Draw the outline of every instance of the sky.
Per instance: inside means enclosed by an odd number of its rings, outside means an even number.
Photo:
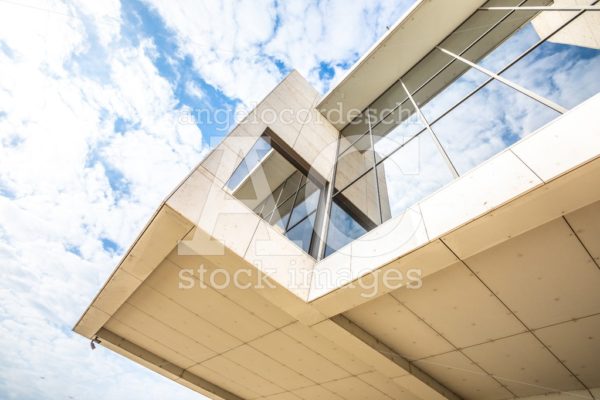
[[[336,83],[346,71],[408,8],[413,0],[230,1],[86,0],[0,0],[0,399],[128,399],[197,398],[202,397],[103,348],[91,351],[88,341],[70,331],[162,199],[234,125],[237,117],[250,110],[288,73],[295,68],[322,93]]]
[[[91,352],[89,341],[70,331],[156,208],[170,191],[235,124],[236,120],[254,107],[293,68],[324,94],[352,65],[410,6],[414,0],[245,0],[195,0],[0,0],[0,399],[130,399],[197,398],[201,396],[101,347]],[[432,126],[462,174],[554,117],[532,100],[495,82]],[[600,51],[548,43],[503,74],[508,78],[570,109],[599,90]],[[445,183],[447,179],[411,180],[402,174],[393,175],[394,165],[390,165],[387,185],[394,204],[402,209]],[[526,28],[481,63],[494,70],[538,38]],[[433,119],[449,101],[478,84],[479,77],[466,74],[422,111]],[[418,163],[391,159],[399,170],[420,168]],[[434,158],[426,143],[418,148],[423,159]],[[434,177],[443,163],[427,163],[433,170],[420,171]]]

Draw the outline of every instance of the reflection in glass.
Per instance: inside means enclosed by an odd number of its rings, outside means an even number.
[[[374,169],[371,170],[347,188],[333,197],[331,216],[328,231],[327,246],[335,251],[350,241],[356,239],[358,233],[361,234],[373,228],[381,223]]]
[[[428,130],[409,142],[402,148],[393,154],[382,163],[378,165],[379,191],[382,205],[383,221],[401,214],[409,207],[415,204],[453,179],[452,173]]]
[[[365,228],[353,217],[351,212],[344,209],[341,202],[339,203],[336,195],[333,200],[331,208],[331,213],[327,237],[327,241],[325,249],[325,257],[333,253],[352,241],[366,233],[367,229]]]
[[[278,204],[281,204],[287,200],[297,192],[299,188],[304,182],[305,176],[300,173],[300,171],[297,171],[289,177],[286,181],[284,185],[283,190],[279,199]]]
[[[543,125],[558,116],[557,112],[497,81],[492,81],[432,126],[434,131],[459,172],[464,173]]]
[[[281,185],[262,202],[255,210],[256,213],[263,218],[271,214],[275,206],[276,202],[277,202],[282,191],[285,183]]]
[[[435,75],[450,63],[454,64],[454,58],[434,48],[429,54],[407,72],[401,79],[404,83],[411,94],[415,93],[420,88]],[[451,81],[451,79],[445,79],[445,83]]]
[[[600,91],[600,50],[597,42],[587,37],[591,35],[600,40],[600,24],[589,25],[585,18],[591,12],[586,12],[560,31],[504,72],[502,76],[522,86],[567,108],[572,108]]]
[[[315,212],[294,226],[290,228],[286,235],[290,240],[294,242],[306,252],[309,252],[311,243],[313,237],[313,233],[315,220]]]
[[[381,121],[378,125],[374,126],[372,130],[376,158],[377,162],[399,147],[412,137],[427,127],[425,125],[411,102],[407,101],[400,107],[387,117]]]
[[[335,181],[335,191],[342,190],[359,176],[370,168],[374,167],[374,156],[371,147],[371,140],[368,133],[361,138],[338,158]]]
[[[486,81],[490,77],[475,69],[471,68],[449,85],[446,87],[441,86],[445,82],[434,79],[414,95],[415,100],[419,105],[424,116],[430,123],[436,119],[445,112],[461,100],[468,94]],[[434,94],[434,97],[428,97]]]
[[[274,210],[272,214],[269,218],[265,218],[267,221],[281,232],[285,232],[292,209],[294,201],[295,196],[293,196],[281,204]]]
[[[289,226],[292,226],[312,212],[316,210],[319,201],[320,191],[316,184],[309,180],[305,186],[298,192],[295,205],[290,219]]]
[[[369,128],[369,117],[367,112],[363,112],[352,120],[341,132],[341,136],[345,139],[340,142],[338,154],[343,153],[363,135],[368,132]]]
[[[387,116],[403,103],[407,101],[407,95],[401,83],[398,81],[388,89],[377,99],[370,105],[368,110],[371,126],[375,126],[380,121]]]
[[[239,185],[248,175],[253,168],[257,166],[260,162],[268,153],[272,148],[269,142],[264,137],[260,137],[241,162],[227,182],[227,187],[231,190],[235,190]]]
[[[527,23],[482,59],[476,64],[493,72],[498,72],[516,58],[540,40],[539,36],[536,32],[531,23]],[[472,61],[477,61],[470,57],[464,57]],[[492,31],[487,35],[493,35],[496,31]]]

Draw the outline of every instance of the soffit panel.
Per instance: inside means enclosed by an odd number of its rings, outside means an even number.
[[[507,241],[466,260],[466,263],[527,326],[532,329],[600,312],[600,272],[565,221],[560,218]]]
[[[159,266],[147,280],[146,284],[161,293],[188,310],[194,313],[233,336],[244,342],[252,340],[276,329],[211,288],[203,285],[198,280],[190,288],[180,287],[182,281],[179,275],[180,269],[167,259]]]
[[[162,344],[185,356],[190,358],[196,362],[200,362],[215,355],[215,352],[196,340],[185,335],[179,331],[157,319],[127,303],[125,303],[113,317],[112,320],[121,323],[134,330],[142,333],[158,343]],[[126,335],[122,337],[128,338]]]
[[[591,387],[600,387],[600,315],[589,317],[567,322],[535,331],[538,338],[548,346],[552,352],[564,362],[566,366],[581,379],[586,386]]]
[[[441,336],[407,309],[390,295],[384,295],[370,302],[344,313],[344,315],[364,330],[378,339],[407,359],[414,360],[454,350],[454,347]]]
[[[460,348],[523,332],[527,330],[498,299],[483,285],[479,279],[466,268],[461,261],[425,279],[421,288],[416,289],[401,288],[390,294],[420,317],[455,346]]]
[[[584,246],[594,259],[596,264],[600,265],[600,200],[588,206],[582,208],[576,211],[566,215],[566,219]]]
[[[364,399],[375,400],[389,400],[390,398],[382,392],[369,384],[356,377],[350,377],[342,379],[324,383],[323,386],[346,400],[360,400]]]
[[[252,371],[252,370],[239,365],[223,356],[218,356],[203,362],[202,366],[208,368],[222,376],[226,376],[230,379],[243,386],[250,388],[261,396],[266,396],[280,393],[286,391],[281,386],[277,385],[271,381],[264,378]]]
[[[197,279],[201,279],[204,283],[242,307],[250,313],[259,317],[276,328],[280,328],[296,320],[260,295],[254,290],[243,289],[246,285],[251,284],[258,283],[258,279],[256,275],[249,277],[245,274],[238,274],[240,286],[232,285],[219,285],[217,280],[214,282],[202,278],[199,273],[199,268],[204,268],[205,276],[217,276],[216,272],[224,270],[203,257],[199,256],[185,255],[179,255],[175,249],[167,258],[181,268],[192,272]],[[217,286],[212,284],[217,282]],[[231,266],[238,264],[232,263]]]
[[[355,375],[371,371],[373,369],[353,355],[344,350],[333,342],[327,339],[309,327],[299,322],[282,328],[283,332],[312,350],[321,355],[350,373],[350,374]]]
[[[506,386],[518,396],[529,396],[553,392],[580,389],[584,389],[581,385],[540,342],[536,340],[532,334],[526,333],[518,335],[462,350],[466,355]]]
[[[305,400],[313,400],[317,399],[321,400],[345,400],[338,395],[319,385],[314,386],[308,387],[300,389],[293,391],[294,394]]]
[[[227,352],[223,354],[223,356],[236,363],[249,369],[253,369],[255,373],[263,377],[268,378],[287,390],[293,390],[314,385],[314,382],[283,364],[264,354],[249,345],[243,345]]]
[[[320,355],[311,350],[299,342],[280,331],[276,331],[253,341],[249,343],[254,348],[303,375],[315,382],[322,383],[343,378],[349,376],[349,373]]]
[[[210,323],[172,300],[146,285],[143,285],[129,298],[128,303],[156,319],[173,328],[187,336],[196,340],[217,353],[221,353],[242,344],[242,342],[226,332]]]
[[[215,371],[200,364],[198,364],[188,369],[189,372],[214,384],[238,396],[243,399],[253,399],[261,397],[257,392],[239,383],[231,378],[229,374],[222,374],[215,372]]]
[[[365,374],[358,375],[358,378],[383,392],[388,396],[395,400],[418,400],[420,399],[407,390],[377,371],[373,371]]]
[[[511,398],[512,394],[483,370],[459,351],[452,352],[417,361],[415,364],[424,371],[428,373],[438,381],[462,397],[467,399],[490,400],[497,400]]]
[[[124,323],[113,318],[111,318],[103,327],[125,339],[151,352],[175,365],[184,369],[188,368],[197,363],[197,360],[192,360],[191,355],[194,353],[187,354],[182,348],[178,351],[159,341],[154,339],[140,331],[135,330]]]
[[[284,392],[286,393],[281,393],[269,396],[263,397],[262,396],[261,400],[301,400],[301,398],[289,392]]]

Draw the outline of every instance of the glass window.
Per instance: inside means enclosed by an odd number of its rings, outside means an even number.
[[[408,208],[454,179],[450,169],[435,143],[429,131],[425,131],[394,153],[382,163],[378,165],[379,188],[382,216],[384,221],[390,218],[400,215]]]
[[[331,214],[330,218],[325,251],[325,257],[333,253],[352,241],[365,234],[368,230],[359,223],[358,220],[353,217],[351,212],[345,209],[342,202],[334,197],[331,208]]]
[[[456,167],[461,174],[469,170],[543,125],[558,116],[557,112],[497,81],[492,81],[479,91],[437,122],[432,127]]]
[[[369,106],[368,113],[370,120],[371,126],[375,126],[380,121],[391,113],[403,103],[407,101],[407,95],[403,88],[401,83],[397,82],[388,89],[376,100]]]
[[[477,54],[477,58],[486,53],[513,31],[524,23],[529,18],[535,14],[534,10],[525,13],[521,12],[518,17],[510,10],[478,10],[447,38],[439,46],[449,50],[456,54],[467,53]],[[518,6],[524,0],[512,0],[508,1],[501,1],[487,2],[484,7]],[[488,35],[490,30],[494,31],[494,35]],[[540,5],[538,0],[538,4],[531,4],[531,2],[527,5]]]
[[[600,91],[600,50],[598,44],[600,37],[600,25],[597,20],[594,24],[590,24],[589,17],[598,19],[600,14],[592,12],[586,12],[565,27],[503,73],[502,76],[522,86],[567,108],[572,108]]]
[[[290,198],[281,204],[274,210],[272,214],[269,218],[265,218],[268,222],[282,232],[285,232],[291,212],[293,207],[295,195]]]
[[[368,132],[369,128],[368,112],[363,112],[351,121],[341,132],[341,136],[346,139],[340,142],[339,150],[338,154],[343,153],[363,135]]]
[[[309,214],[316,210],[319,202],[320,192],[318,186],[309,180],[304,187],[300,189],[296,198],[296,202],[290,219],[290,226],[294,225]]]
[[[335,181],[335,192],[342,190],[357,178],[363,173],[374,166],[374,155],[371,146],[370,134],[366,134],[347,150],[338,157]]]
[[[444,150],[459,173],[463,174],[557,117],[560,113],[436,48],[431,51],[372,103],[352,127],[345,128],[340,138],[340,145],[325,253],[330,254],[386,220],[401,214],[409,207],[450,182],[454,176],[434,136],[439,139]],[[439,47],[457,54],[521,86],[566,108],[571,108],[600,92],[600,12],[587,11],[556,32],[560,27],[576,16],[579,12],[522,10],[478,10],[457,29],[440,43]],[[546,5],[552,3],[516,0],[489,0],[484,6]],[[401,85],[406,87],[435,134],[430,133]],[[513,66],[506,67],[522,56]]]
[[[254,169],[269,152],[272,148],[269,142],[264,137],[260,137],[241,162],[227,182],[227,187],[231,190],[235,190],[248,175],[252,169]]]
[[[454,61],[454,58],[436,49],[434,49],[406,73],[402,78],[402,80],[411,94],[413,94],[429,81],[439,72],[445,69],[445,67]]]
[[[279,198],[278,204],[281,204],[286,201],[297,192],[299,188],[305,181],[306,177],[299,172],[301,171],[297,171],[289,177],[284,184],[283,190]]]
[[[425,125],[411,102],[407,101],[398,108],[391,114],[374,127],[372,130],[376,160],[380,160],[393,151],[398,148],[408,140],[426,128]]]
[[[380,224],[381,220],[377,195],[377,189],[374,168],[367,173],[347,188],[333,197],[327,240],[327,245],[331,250],[335,251],[351,241],[357,238],[359,233],[362,234]]]
[[[268,140],[261,137],[253,147],[229,180],[227,185],[232,191],[234,196],[270,224],[278,231],[299,242],[300,246],[308,252],[312,235],[312,227],[317,212],[321,187],[316,183],[308,179],[304,173],[298,169],[282,154],[268,144]],[[289,221],[293,215],[293,221]],[[306,227],[310,224],[311,228]]]
[[[309,252],[313,236],[314,227],[315,219],[315,212],[294,226],[290,228],[286,235],[289,239],[295,243],[306,252]]]
[[[478,56],[471,53],[467,53],[463,56],[471,61],[475,62],[479,65],[493,72],[498,72],[515,59],[540,40],[539,36],[533,27],[531,23],[526,23],[504,41],[499,44],[494,50],[478,61]],[[504,23],[490,32],[486,37],[492,38],[500,34],[498,31],[506,27]],[[490,48],[496,47],[490,44]],[[499,37],[496,41],[500,41]]]
[[[284,184],[282,184],[271,194],[254,210],[257,214],[263,218],[270,215],[273,211],[277,201],[278,201],[280,194],[283,189]]]
[[[427,120],[431,123],[441,115],[461,100],[467,95],[489,79],[489,77],[476,69],[469,68],[455,80],[447,86],[446,82],[446,74],[441,74],[422,88],[421,90],[414,95],[415,100],[420,107],[423,114]],[[461,62],[456,62],[451,65],[453,69],[462,64]],[[465,70],[461,66],[460,70]]]

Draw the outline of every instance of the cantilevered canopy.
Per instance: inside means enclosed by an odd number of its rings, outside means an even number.
[[[367,106],[430,51],[486,1],[482,0],[441,1],[420,0],[354,65],[343,79],[323,97],[317,107],[338,130],[350,122],[351,110],[362,110]]]

